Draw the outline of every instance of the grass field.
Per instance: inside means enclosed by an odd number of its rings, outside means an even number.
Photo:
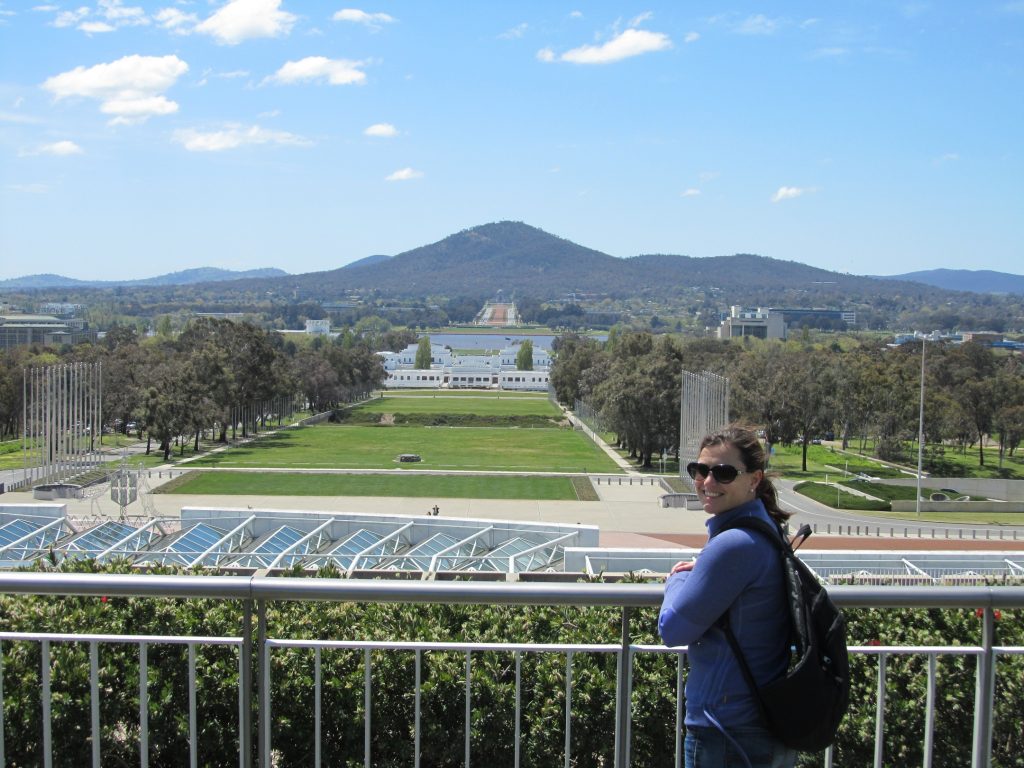
[[[539,500],[578,500],[572,477],[478,476],[430,475],[399,473],[358,475],[313,473],[258,473],[218,471],[190,473],[156,490],[162,493],[288,496],[394,496],[424,498],[532,499]]]
[[[503,398],[485,397],[471,397],[433,396],[425,394],[417,396],[404,395],[394,396],[389,394],[382,398],[376,398],[360,406],[359,411],[374,413],[439,414],[472,414],[481,416],[538,415],[559,418],[562,412],[545,397],[523,397],[507,396]]]
[[[317,469],[333,468],[374,469],[396,468],[405,469],[552,472],[620,472],[619,467],[601,450],[582,434],[568,429],[435,428],[319,425],[286,430],[245,445],[195,460],[194,466],[226,468],[254,468],[259,467]],[[405,453],[419,454],[423,461],[400,465],[396,456]]]

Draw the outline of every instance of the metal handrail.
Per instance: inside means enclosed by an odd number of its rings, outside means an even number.
[[[379,579],[285,578],[259,575],[235,576],[59,573],[55,572],[0,572],[0,593],[100,596],[125,596],[232,599],[245,600],[305,600],[318,601],[535,605],[566,605],[648,607],[660,605],[664,588],[659,584],[494,582],[431,582]],[[829,594],[840,607],[1024,608],[1024,587],[1002,586],[983,587],[977,586],[882,586],[844,585],[829,587]]]
[[[526,649],[567,653],[567,686],[571,685],[572,654],[579,651],[613,652],[618,655],[615,766],[629,766],[629,699],[632,686],[631,664],[634,652],[682,653],[686,650],[634,645],[630,639],[630,617],[633,609],[659,607],[663,592],[662,584],[553,582],[441,582],[314,578],[286,578],[263,575],[241,576],[63,573],[59,572],[0,572],[0,594],[17,594],[225,599],[242,601],[244,612],[240,638],[240,763],[249,766],[249,702],[258,702],[260,765],[270,766],[269,694],[270,654],[274,646],[338,647],[339,643],[270,638],[267,631],[267,605],[276,601],[334,601],[380,603],[490,605],[555,605],[618,607],[622,612],[622,640],[620,646],[559,646],[504,644],[503,650],[519,654]],[[884,660],[887,655],[914,652],[933,657],[947,652],[977,657],[972,767],[990,765],[996,655],[1024,653],[1024,648],[995,646],[994,609],[1024,608],[1024,587],[832,586],[828,593],[843,607],[979,609],[982,616],[981,643],[963,647],[869,647],[850,651],[879,655],[879,701],[884,702]],[[467,719],[470,654],[485,645],[419,642],[407,644],[418,653],[442,647],[464,650],[467,656]],[[404,643],[349,640],[340,644],[350,648],[405,647]],[[80,640],[96,643],[100,636],[49,636],[40,642]],[[248,670],[254,652],[260,676],[258,696]],[[155,636],[141,635],[133,640],[140,643],[143,666],[145,643],[158,642]],[[876,729],[881,734],[885,716],[880,702]],[[880,736],[876,734],[876,765],[881,766]],[[195,645],[201,638],[171,640]],[[259,621],[253,633],[253,612]],[[0,737],[0,761],[4,752]],[[826,766],[832,755],[826,752]]]

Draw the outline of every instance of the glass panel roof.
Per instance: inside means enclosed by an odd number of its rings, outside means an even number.
[[[64,557],[83,558],[95,557],[113,545],[138,530],[132,526],[115,521],[106,521],[94,527],[75,535],[69,539],[57,542],[57,548]]]
[[[378,566],[382,569],[393,570],[414,570],[425,571],[429,569],[432,556],[456,544],[458,540],[446,533],[437,533],[403,553],[402,557],[387,561]]]
[[[39,529],[39,526],[20,519],[16,519],[0,527],[0,547],[6,546]]]
[[[339,542],[328,548],[322,553],[307,557],[304,561],[304,566],[318,569],[332,563],[340,569],[346,570],[352,565],[352,561],[355,555],[380,541],[382,536],[364,529],[360,529]]]
[[[396,554],[409,546],[407,540],[400,536],[394,536],[380,541],[372,546],[350,566],[360,569],[369,569],[376,568],[390,556]]]
[[[255,542],[248,548],[246,552],[226,560],[221,564],[237,567],[243,567],[266,568],[281,554],[296,544],[306,533],[291,526],[281,526]]]
[[[227,532],[204,523],[198,523],[173,535],[173,540],[140,559],[147,562],[188,565],[224,537]]]

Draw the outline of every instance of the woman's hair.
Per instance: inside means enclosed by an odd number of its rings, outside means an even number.
[[[704,437],[699,446],[698,453],[706,447],[722,445],[734,447],[741,454],[745,470],[752,472],[762,470],[762,478],[756,488],[756,497],[761,500],[770,516],[781,525],[792,515],[779,507],[776,488],[767,473],[767,457],[754,429],[735,423],[729,425],[717,432]]]

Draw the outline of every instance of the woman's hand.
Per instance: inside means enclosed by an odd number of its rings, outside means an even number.
[[[695,563],[695,559],[690,561],[681,561],[676,563],[671,569],[670,576],[683,571],[691,571]]]

